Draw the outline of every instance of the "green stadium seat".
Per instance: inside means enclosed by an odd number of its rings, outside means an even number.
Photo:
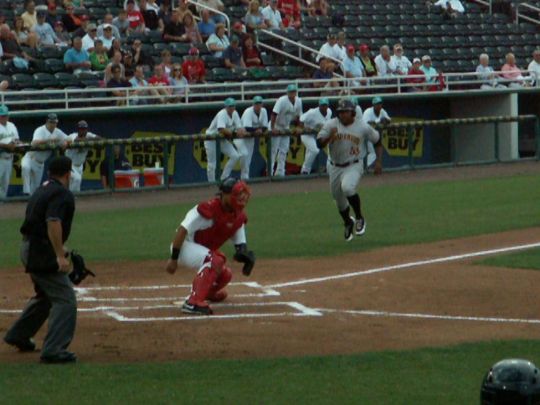
[[[65,70],[65,66],[63,60],[59,59],[54,59],[50,58],[52,59],[45,59],[44,64],[45,73],[46,72],[51,73],[56,73]]]
[[[12,75],[12,78],[11,85],[15,88],[20,90],[29,88],[35,86],[34,80],[32,76],[28,74],[22,73],[17,73]]]
[[[70,73],[64,72],[58,72],[54,74],[54,76],[58,82],[59,86],[64,88],[70,86],[78,86],[79,82],[78,78],[74,75]]]
[[[48,73],[34,73],[33,78],[35,86],[42,89],[47,88],[56,87],[58,86],[58,82],[54,76],[52,74]]]

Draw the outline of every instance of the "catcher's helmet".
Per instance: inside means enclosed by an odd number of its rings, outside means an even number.
[[[350,111],[354,114],[356,110],[354,103],[349,99],[340,99],[338,103],[337,111],[338,113],[344,111]]]
[[[481,389],[481,405],[540,405],[540,373],[536,366],[528,360],[516,359],[505,359],[493,365],[484,378]]]
[[[229,177],[225,179],[219,184],[219,190],[224,193],[231,193],[235,185],[239,180],[233,177]]]
[[[219,189],[223,194],[231,194],[231,200],[230,198],[231,205],[235,211],[240,211],[244,209],[247,204],[249,199],[251,195],[251,191],[247,184],[243,181],[237,179],[233,177],[229,177],[221,182]]]

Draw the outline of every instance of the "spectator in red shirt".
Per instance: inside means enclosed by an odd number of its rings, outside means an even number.
[[[149,85],[154,87],[157,93],[162,96],[161,101],[163,103],[167,103],[170,99],[172,92],[170,88],[164,86],[170,86],[170,83],[167,76],[166,76],[162,66],[156,65],[154,68],[154,74],[148,81]]]
[[[206,72],[204,63],[199,57],[199,51],[196,47],[192,47],[189,52],[189,58],[183,62],[182,67],[183,74],[186,78],[190,84],[202,83],[206,83],[205,76]]]
[[[262,67],[263,64],[260,52],[256,46],[254,45],[254,41],[252,35],[248,35],[245,40],[242,48],[243,52],[243,57],[247,68],[248,67]]]
[[[145,32],[145,25],[144,18],[141,12],[135,9],[135,4],[134,0],[128,0],[126,6],[127,16],[130,26],[130,31],[141,32]]]
[[[412,67],[409,69],[408,74],[410,76],[414,75],[420,77],[415,77],[407,78],[406,81],[411,86],[407,87],[407,91],[412,92],[424,91],[424,86],[421,85],[426,81],[424,72],[421,69],[422,61],[418,58],[414,58]]]
[[[71,33],[78,29],[81,25],[81,18],[75,15],[74,12],[75,6],[71,3],[67,3],[64,5],[66,13],[62,17],[62,21],[67,31]]]
[[[281,14],[282,18],[283,25],[287,28],[293,28],[298,29],[301,27],[301,23],[300,6],[297,0],[278,0],[277,7]]]

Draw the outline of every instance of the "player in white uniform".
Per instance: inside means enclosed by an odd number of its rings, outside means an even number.
[[[28,194],[32,194],[40,184],[42,179],[45,161],[51,156],[52,150],[46,150],[44,151],[28,151],[24,156],[21,163],[22,168],[23,188],[23,193]],[[42,144],[47,144],[51,146],[59,145],[64,146],[69,143],[67,135],[61,130],[57,128],[58,118],[56,114],[50,113],[47,118],[46,124],[37,128],[34,132],[31,145],[36,146]]]
[[[224,108],[217,113],[206,132],[206,135],[215,136],[220,135],[224,137],[229,138],[234,135],[242,137],[246,134],[236,108],[236,101],[232,98],[227,98],[224,103]],[[232,142],[226,139],[220,140],[220,151],[227,156],[229,159],[223,170],[221,177],[222,180],[228,178],[239,159],[243,159],[247,155],[247,151],[242,147],[236,149]],[[204,141],[207,158],[207,176],[209,182],[214,182],[217,164],[216,147],[216,141]]]
[[[253,97],[253,106],[247,108],[242,115],[241,119],[243,127],[248,134],[261,135],[267,130],[269,121],[267,112],[263,105],[263,98],[259,96]],[[255,142],[256,140],[258,145],[258,139],[254,138],[244,138],[240,139],[235,139],[234,143],[238,150],[244,149],[246,151],[247,155],[243,158],[241,172],[241,179],[245,180],[249,179],[249,172],[254,149]]]
[[[14,124],[8,121],[9,117],[9,110],[5,105],[1,105],[0,108],[0,199],[4,199],[7,195],[12,170],[13,156],[12,152],[20,142],[17,128]]]
[[[287,95],[281,96],[276,102],[273,108],[271,116],[270,128],[273,134],[277,135],[290,129],[291,124],[297,122],[302,114],[302,101],[297,95],[297,88],[295,84],[290,84],[287,89]],[[275,172],[275,176],[285,176],[286,161],[290,143],[290,135],[288,134],[285,136],[273,137],[271,140],[272,144],[271,151],[271,165],[272,171],[277,160],[277,165]],[[293,133],[292,135],[301,134],[301,128],[297,128],[298,132]]]
[[[391,122],[391,119],[387,112],[382,108],[383,104],[383,101],[381,97],[374,97],[372,101],[372,107],[368,108],[363,114],[363,118],[366,123],[373,124],[387,124]]]
[[[317,144],[320,149],[329,145],[329,159],[327,165],[329,176],[331,192],[345,225],[345,241],[353,240],[353,235],[364,235],[366,228],[366,222],[361,211],[361,202],[357,190],[359,182],[363,173],[363,165],[360,158],[364,144],[365,139],[375,144],[377,155],[377,159],[374,172],[379,175],[382,171],[381,159],[382,155],[382,146],[379,133],[363,121],[355,116],[355,105],[350,99],[341,99],[337,111],[338,117],[326,122],[317,137]],[[354,210],[355,217],[350,216],[350,206]]]
[[[88,149],[68,149],[64,154],[72,160],[72,168],[69,187],[72,192],[80,192],[85,160],[88,153]],[[72,143],[80,141],[95,140],[101,138],[93,133],[88,131],[88,125],[86,121],[82,120],[78,122],[78,131],[68,135],[68,138]]]
[[[311,109],[301,115],[300,120],[301,124],[304,128],[313,129],[317,133],[322,128],[323,124],[332,118],[332,111],[329,107],[329,102],[328,98],[323,98],[319,100],[319,106]],[[304,162],[300,172],[303,174],[308,174],[311,172],[313,164],[320,151],[316,142],[315,136],[305,134],[301,136],[301,140],[306,149]]]

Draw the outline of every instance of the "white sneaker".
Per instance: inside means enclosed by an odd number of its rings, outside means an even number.
[[[360,236],[365,234],[366,230],[366,222],[362,217],[361,219],[357,219],[355,222],[355,235],[356,235]]]

